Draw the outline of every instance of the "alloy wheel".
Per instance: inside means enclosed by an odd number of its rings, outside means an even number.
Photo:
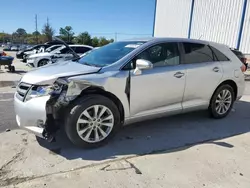
[[[226,89],[225,89],[221,91],[218,95],[215,102],[215,109],[218,114],[222,115],[228,112],[228,110],[229,110],[232,103],[232,95],[230,91]]]
[[[114,124],[114,116],[111,110],[105,106],[101,105],[93,105],[84,110],[79,117],[77,121],[77,132],[81,139],[89,143],[94,143],[99,142],[105,139],[111,132],[113,128]]]

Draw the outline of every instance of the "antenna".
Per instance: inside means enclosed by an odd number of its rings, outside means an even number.
[[[37,13],[35,16],[35,25],[36,29],[35,27],[36,33],[35,35],[36,39],[36,44],[38,44],[38,34],[37,21]]]
[[[203,35],[200,35],[199,39],[197,40],[200,40]]]

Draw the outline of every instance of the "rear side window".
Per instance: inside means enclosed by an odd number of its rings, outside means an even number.
[[[214,53],[214,54],[218,61],[230,61],[230,59],[228,58],[221,52],[215,48],[210,46],[210,47]]]
[[[194,43],[183,43],[184,49],[184,60],[186,64],[191,64],[198,63],[209,62],[214,61],[214,58],[212,50],[207,45]]]
[[[74,51],[77,53],[82,54],[90,50],[90,48],[84,47],[75,47]]]

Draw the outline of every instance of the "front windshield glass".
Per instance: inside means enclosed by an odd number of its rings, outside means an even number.
[[[142,41],[125,41],[121,42],[118,42],[112,43],[97,49],[92,50],[91,52],[83,56],[78,62],[78,63],[85,64],[89,65],[102,67],[113,64],[114,63],[135,49],[144,43],[146,42]]]
[[[66,48],[66,46],[62,45],[64,46],[62,46],[51,51],[50,53],[60,53],[62,49]]]

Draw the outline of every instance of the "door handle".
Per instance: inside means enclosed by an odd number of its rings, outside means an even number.
[[[177,78],[180,78],[184,76],[184,73],[180,72],[177,72],[173,75]]]
[[[214,67],[213,70],[215,72],[219,72],[220,69],[218,67]]]

